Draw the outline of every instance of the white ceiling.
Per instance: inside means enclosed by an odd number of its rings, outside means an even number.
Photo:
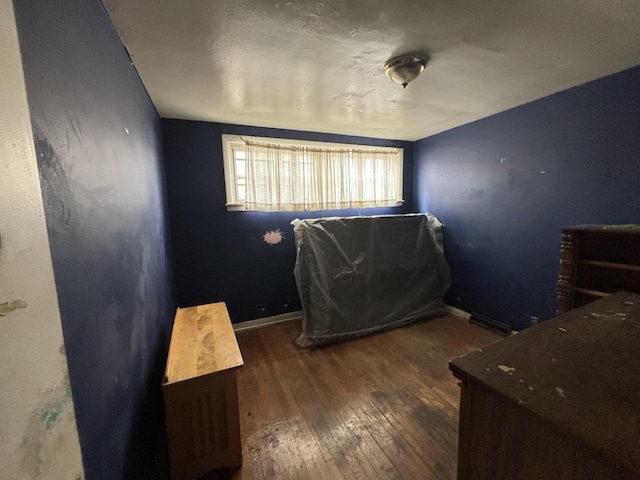
[[[320,0],[102,0],[160,115],[167,117],[407,140],[417,140],[586,82],[640,64],[640,0]],[[426,70],[405,89],[389,80],[383,72],[383,64],[393,56],[410,52],[423,52],[431,58]]]

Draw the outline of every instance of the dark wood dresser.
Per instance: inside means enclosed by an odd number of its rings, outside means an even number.
[[[618,291],[640,293],[640,225],[585,225],[561,228],[562,238],[561,247],[560,272],[557,285],[557,313],[565,312]]]
[[[458,480],[625,480],[640,479],[640,294],[617,293],[561,315],[450,362],[450,368],[461,383]]]

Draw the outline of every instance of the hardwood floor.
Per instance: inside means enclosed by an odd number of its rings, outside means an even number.
[[[311,350],[298,349],[294,341],[300,330],[299,322],[292,321],[260,329],[236,333],[245,364],[238,372],[240,418],[243,443],[243,467],[235,471],[219,471],[203,477],[208,480],[223,478],[240,480],[259,479],[454,479],[456,474],[459,387],[448,369],[448,360],[497,340],[499,336],[455,317],[447,316],[428,320],[379,334]]]

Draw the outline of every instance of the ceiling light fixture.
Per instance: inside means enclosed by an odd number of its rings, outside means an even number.
[[[384,66],[384,70],[391,80],[401,85],[405,88],[412,81],[423,71],[427,64],[427,59],[413,54],[407,54],[395,57],[386,62]]]

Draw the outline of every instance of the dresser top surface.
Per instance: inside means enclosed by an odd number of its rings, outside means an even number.
[[[618,293],[566,313],[452,361],[449,367],[460,380],[478,383],[512,401],[566,433],[583,442],[640,477],[640,294]]]
[[[640,225],[634,224],[626,224],[622,225],[579,225],[562,227],[561,232],[588,232],[610,234],[640,234]]]

